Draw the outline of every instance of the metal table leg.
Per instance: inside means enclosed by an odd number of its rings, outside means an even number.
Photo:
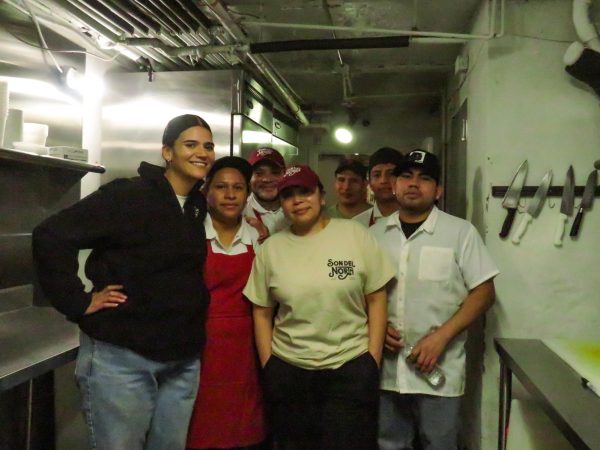
[[[498,442],[498,450],[506,450],[508,428],[510,417],[510,409],[512,394],[512,372],[500,358],[500,373],[499,396],[499,419]]]

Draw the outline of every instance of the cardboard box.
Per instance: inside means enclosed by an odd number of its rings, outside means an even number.
[[[49,147],[48,152],[49,156],[72,160],[76,161],[87,162],[88,160],[88,150],[84,149],[70,147],[64,146],[57,146],[53,147]]]

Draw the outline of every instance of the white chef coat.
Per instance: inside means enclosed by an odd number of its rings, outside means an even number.
[[[244,210],[244,216],[254,217],[258,218],[267,228],[271,235],[287,227],[289,224],[283,213],[281,207],[275,210],[269,210],[263,207],[258,201],[252,193],[248,198],[247,204]]]
[[[369,230],[392,259],[397,271],[396,282],[391,284],[388,294],[388,321],[400,331],[407,344],[413,345],[433,328],[441,326],[460,308],[469,291],[486,281],[496,276],[499,272],[476,229],[469,222],[445,213],[434,207],[425,222],[407,239],[403,233],[397,212],[373,225]],[[459,396],[464,393],[465,375],[465,350],[466,330],[453,339],[438,362],[446,377],[446,383],[439,388],[433,388],[399,355],[384,351],[381,384],[381,389],[404,393],[414,393],[444,396]]]

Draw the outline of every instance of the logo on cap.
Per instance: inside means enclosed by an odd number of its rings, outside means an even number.
[[[273,154],[273,150],[271,149],[266,148],[262,148],[257,150],[257,156],[264,157]]]
[[[289,168],[285,171],[284,177],[289,177],[301,172],[301,168],[297,166],[293,166]]]
[[[425,157],[426,156],[425,152],[419,151],[413,151],[408,155],[408,159],[415,162],[420,163],[424,163]]]

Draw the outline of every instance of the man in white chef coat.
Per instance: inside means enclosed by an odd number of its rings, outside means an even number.
[[[443,188],[439,185],[440,169],[437,157],[433,154],[422,150],[414,150],[408,154],[396,168],[395,194],[399,204],[398,212],[378,221],[369,229],[391,257],[397,270],[396,279],[388,293],[388,329],[382,368],[379,427],[379,446],[381,450],[410,449],[417,434],[424,449],[457,449],[460,426],[459,408],[465,385],[465,351],[466,329],[493,305],[495,294],[493,278],[499,273],[476,229],[468,222],[440,211],[435,204],[442,194]],[[436,366],[444,373],[445,382],[433,387],[426,377]],[[403,350],[405,346],[413,347],[409,359]]]
[[[279,199],[277,184],[285,172],[285,162],[283,156],[275,149],[268,147],[260,147],[251,153],[248,159],[253,171],[250,186],[252,192],[248,199],[247,205],[244,211],[244,216],[256,219],[266,227],[270,235],[286,227],[287,223],[282,211]]]

